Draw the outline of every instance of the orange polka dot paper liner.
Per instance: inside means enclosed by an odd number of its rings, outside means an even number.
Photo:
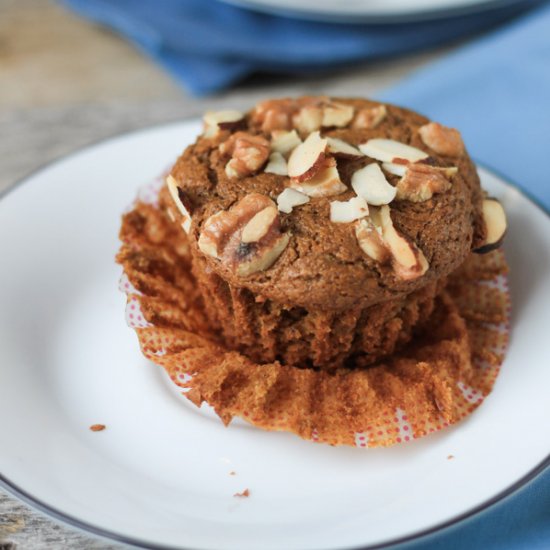
[[[413,342],[388,359],[368,368],[342,368],[333,373],[289,366],[278,363],[256,364],[238,351],[226,349],[216,333],[209,328],[191,272],[188,246],[185,234],[159,199],[160,179],[140,191],[136,201],[123,217],[120,235],[122,245],[116,260],[124,266],[119,288],[127,294],[126,321],[136,331],[143,355],[164,369],[186,398],[199,407],[205,402],[211,405],[225,425],[238,416],[260,429],[292,432],[304,439],[335,445],[349,445],[363,448],[395,445],[425,436],[458,422],[473,412],[491,392],[505,356],[509,337],[510,301],[507,279],[507,266],[503,253],[498,251],[485,255],[472,255],[460,269],[450,277],[447,287],[438,298],[434,312],[427,324]]]

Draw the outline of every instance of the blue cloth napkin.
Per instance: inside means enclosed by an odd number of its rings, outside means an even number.
[[[384,100],[405,105],[445,124],[459,128],[469,149],[477,160],[496,169],[522,188],[550,212],[550,176],[545,162],[550,156],[550,5],[546,4],[538,9],[518,19],[495,32],[473,42],[414,75],[383,95]]]
[[[199,95],[220,91],[254,72],[276,72],[302,74],[379,58],[409,53],[442,44],[494,27],[531,5],[536,4],[538,0],[506,1],[499,10],[434,21],[387,25],[349,24],[336,24],[303,21],[253,12],[212,0],[61,0],[78,13],[94,21],[108,26],[125,36],[144,52],[163,66],[192,93]]]

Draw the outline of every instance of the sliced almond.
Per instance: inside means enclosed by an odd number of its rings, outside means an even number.
[[[302,143],[302,141],[295,130],[290,131],[280,130],[272,131],[271,138],[271,150],[279,153],[285,156]]]
[[[351,182],[352,187],[357,195],[365,199],[368,204],[377,206],[390,203],[396,197],[396,188],[391,185],[387,179],[377,163],[372,163],[357,171],[352,175]]]
[[[500,247],[507,229],[507,222],[505,212],[500,202],[495,199],[490,198],[484,200],[482,206],[482,214],[486,229],[486,237],[483,245],[473,251],[477,253],[487,253]]]
[[[381,138],[375,138],[369,140],[365,143],[358,146],[361,151],[366,155],[376,160],[384,162],[393,162],[397,159],[402,159],[413,162],[427,158],[429,155],[421,150],[403,143],[394,140]]]
[[[178,187],[177,182],[172,175],[168,175],[166,181],[167,186],[171,197],[174,203],[183,217],[182,227],[186,233],[189,233],[191,225],[191,203],[185,196],[184,192]]]
[[[231,130],[240,126],[245,116],[242,112],[235,110],[223,110],[214,112],[212,111],[206,112],[203,118],[204,126],[204,130],[203,135],[206,137],[212,137],[216,135],[220,129],[227,129]]]
[[[274,152],[270,155],[268,163],[265,168],[263,172],[284,176],[288,176],[288,171],[287,162],[283,155],[277,152]]]
[[[245,243],[257,242],[267,234],[271,226],[278,216],[278,209],[274,206],[268,206],[253,216],[247,223],[242,230],[241,241]]]
[[[337,223],[347,223],[366,217],[369,212],[368,204],[362,197],[354,197],[346,201],[330,201],[330,221]]]
[[[287,188],[282,191],[277,198],[277,202],[278,210],[284,213],[291,213],[293,208],[296,206],[299,206],[308,203],[310,199],[308,196],[294,189]]]
[[[318,131],[309,134],[306,140],[295,148],[290,155],[288,162],[288,176],[298,181],[302,181],[312,178],[323,166],[327,144],[327,140],[321,137]]]
[[[362,250],[372,259],[382,264],[387,263],[391,258],[391,254],[381,235],[381,229],[375,226],[371,219],[367,218],[356,221],[355,232],[358,243]]]
[[[387,172],[394,175],[401,177],[405,175],[407,168],[407,164],[398,164],[390,162],[382,162],[382,168]]]
[[[387,115],[387,109],[385,105],[377,105],[379,106],[360,110],[357,114],[353,122],[352,127],[354,129],[374,129],[384,120]]]
[[[301,182],[291,179],[289,186],[311,197],[325,197],[338,195],[346,191],[347,188],[340,179],[334,159],[328,159],[332,161],[312,178],[306,181]]]
[[[321,107],[316,105],[306,105],[293,115],[292,120],[294,126],[300,134],[307,135],[320,129],[323,121],[323,111]]]
[[[354,106],[333,102],[329,102],[327,105],[323,106],[322,113],[322,127],[346,127],[352,119],[354,114]]]
[[[335,156],[345,158],[352,159],[359,158],[364,156],[362,152],[358,149],[345,141],[340,139],[331,137],[327,137],[328,151]]]
[[[390,206],[384,205],[379,210],[379,221],[384,241],[387,245],[392,255],[392,263],[396,273],[402,280],[410,280],[415,279],[421,276],[428,270],[429,266],[427,260],[422,252],[417,246],[402,235],[395,229],[390,213]]]

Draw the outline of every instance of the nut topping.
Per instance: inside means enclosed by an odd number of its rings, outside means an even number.
[[[355,147],[348,143],[342,140],[337,138],[327,137],[328,151],[333,155],[337,157],[349,159],[353,159],[360,158],[364,156],[362,152]]]
[[[244,243],[256,242],[262,239],[267,233],[278,216],[278,211],[274,204],[265,208],[253,216],[244,227],[242,231],[241,240]]]
[[[380,227],[376,227],[370,218],[364,218],[356,222],[355,228],[355,232],[358,243],[362,250],[372,259],[382,264],[389,262],[391,258],[390,252],[382,237],[382,232]]]
[[[208,138],[213,137],[218,134],[219,130],[232,130],[241,126],[244,119],[244,114],[236,110],[222,110],[224,111],[206,112],[203,118],[204,128],[203,135]]]
[[[310,179],[301,182],[291,178],[289,186],[311,197],[323,197],[339,195],[348,189],[341,181],[336,165],[336,161],[332,158],[325,159],[324,167]]]
[[[178,187],[177,182],[172,175],[168,175],[166,182],[170,195],[174,203],[183,217],[182,227],[186,233],[189,233],[191,225],[191,213],[192,209],[190,200],[185,194],[182,189]]]
[[[349,105],[333,102],[329,102],[322,106],[322,118],[321,127],[337,127],[339,128],[347,126],[353,117],[354,113],[354,107]]]
[[[269,161],[264,170],[265,173],[270,173],[283,176],[288,176],[288,171],[287,162],[281,153],[275,152],[272,152],[269,158]]]
[[[489,198],[483,200],[482,209],[482,214],[486,229],[486,237],[482,246],[473,251],[481,254],[487,253],[500,247],[507,229],[507,224],[506,215],[502,206],[496,199]]]
[[[423,142],[430,148],[437,153],[446,156],[458,157],[464,153],[464,144],[460,133],[458,130],[444,126],[436,122],[431,122],[419,128],[419,134]]]
[[[268,133],[277,130],[290,130],[292,126],[291,120],[291,116],[295,109],[293,99],[285,99],[267,100],[257,104],[251,116],[253,123],[258,124],[263,132]]]
[[[380,105],[375,107],[359,110],[352,124],[352,129],[374,129],[384,120],[387,115],[387,109],[385,105]]]
[[[302,143],[302,141],[295,130],[290,131],[282,130],[276,130],[272,132],[271,147],[272,151],[277,152],[285,156]]]
[[[318,105],[313,104],[311,105],[307,105],[301,108],[292,118],[293,124],[300,134],[307,135],[320,129],[323,121],[323,109]]]
[[[330,221],[337,223],[348,223],[363,218],[368,215],[369,211],[367,202],[362,197],[354,197],[346,201],[330,201]]]
[[[357,195],[365,199],[368,204],[377,206],[390,203],[396,197],[396,188],[389,183],[383,173],[378,164],[372,163],[357,171],[352,175],[351,182],[352,187]]]
[[[356,223],[355,231],[359,246],[369,257],[382,264],[391,262],[396,275],[403,280],[411,280],[422,276],[429,268],[428,262],[420,249],[411,241],[395,229],[390,213],[390,207],[386,205],[371,209],[370,217]]]
[[[310,179],[322,169],[325,165],[325,153],[327,146],[327,139],[321,138],[319,131],[311,133],[304,142],[297,146],[292,152],[288,160],[288,176],[299,182]]]
[[[229,137],[229,139],[220,146],[220,152],[225,155],[231,155],[231,159],[226,166],[225,173],[230,178],[238,178],[248,176],[259,170],[264,165],[268,158],[270,153],[270,146],[268,141],[264,138],[260,136],[254,136],[245,132],[237,132]]]
[[[447,192],[451,187],[450,179],[457,171],[457,167],[435,167],[427,164],[419,163],[416,163],[407,165],[405,174],[399,181],[396,187],[397,191],[396,199],[401,200],[407,200],[413,202],[423,202],[431,199],[434,194]]]
[[[404,176],[407,170],[407,164],[398,164],[390,162],[383,162],[382,167],[385,171],[393,175],[400,176],[400,177]]]
[[[390,207],[385,205],[380,208],[378,222],[381,228],[383,238],[388,247],[392,257],[392,264],[395,272],[398,277],[404,280],[410,280],[415,279],[423,275],[428,270],[429,265],[422,251],[412,242],[395,229],[390,213]]]
[[[384,162],[395,162],[396,159],[402,159],[407,161],[414,162],[427,158],[428,154],[416,148],[391,139],[375,138],[367,141],[366,143],[359,145],[359,149],[366,155],[376,160]]]
[[[292,212],[293,207],[302,205],[308,203],[310,199],[308,196],[294,189],[286,188],[281,193],[277,198],[277,202],[278,210],[282,212],[287,214]]]
[[[251,193],[236,203],[228,210],[215,213],[204,222],[198,241],[198,247],[204,254],[220,260],[239,276],[247,276],[270,267],[278,258],[289,242],[290,234],[281,232],[280,222],[277,208],[274,203],[269,197],[256,193]]]

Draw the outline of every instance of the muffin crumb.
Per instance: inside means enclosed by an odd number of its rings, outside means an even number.
[[[97,432],[102,431],[106,429],[106,426],[103,424],[92,424],[89,429],[94,432]]]

